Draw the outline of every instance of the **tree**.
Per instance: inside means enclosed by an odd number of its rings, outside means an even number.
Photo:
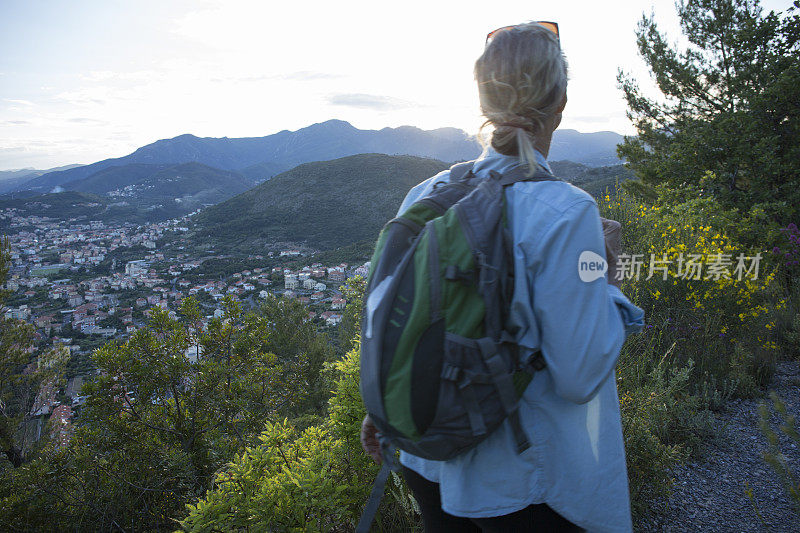
[[[332,359],[332,350],[327,336],[318,332],[308,316],[309,311],[306,306],[295,300],[269,295],[257,312],[266,322],[269,332],[264,348],[274,354],[283,364],[283,373],[281,383],[289,385],[283,391],[283,397],[276,407],[277,413],[290,418],[305,417],[315,418],[323,413],[329,393],[328,386],[322,372],[324,363]]]
[[[363,299],[366,288],[366,280],[360,276],[356,276],[347,279],[347,281],[343,288],[343,294],[347,301],[345,309],[339,329],[339,335],[340,345],[345,351],[349,351],[358,341],[361,325],[362,308],[364,304]]]
[[[270,334],[267,319],[254,313],[244,315],[238,303],[227,297],[224,316],[212,320],[204,330],[196,301],[186,299],[176,320],[158,307],[151,310],[149,323],[123,343],[107,343],[92,355],[99,374],[84,386],[83,393],[87,397],[68,448],[48,448],[37,460],[4,479],[0,489],[0,524],[15,524],[16,529],[99,530],[153,531],[175,529],[173,518],[182,514],[185,505],[206,490],[216,470],[247,446],[254,444],[287,386],[279,383],[284,368],[275,355],[264,349]]]
[[[257,445],[265,425],[282,423],[288,416],[300,429],[320,420],[331,388],[322,369],[331,352],[325,337],[317,334],[304,305],[284,299],[271,299],[256,312],[243,313],[241,305],[229,296],[223,300],[224,314],[204,326],[196,301],[185,299],[176,319],[158,307],[151,310],[149,325],[137,331],[125,343],[109,343],[95,351],[92,358],[100,374],[84,386],[83,394],[87,396],[68,447],[46,448],[38,458],[0,480],[0,529],[31,530],[114,530],[137,531],[173,530],[186,505],[206,492],[219,469],[245,449]]]
[[[42,356],[53,364],[37,365],[37,355],[34,351],[33,340],[34,327],[21,321],[5,317],[4,303],[9,292],[0,289],[0,363],[0,451],[11,465],[16,468],[22,465],[34,443],[33,407],[42,382],[54,387],[58,386],[60,352],[56,350]],[[5,238],[0,244],[0,285],[5,283],[9,271],[10,251],[9,241]]]
[[[800,0],[783,14],[770,13],[763,16],[758,0],[681,0],[677,5],[682,31],[690,45],[682,51],[669,44],[665,35],[660,32],[653,16],[642,18],[637,29],[637,45],[663,97],[660,101],[645,97],[634,79],[620,70],[617,78],[629,108],[627,115],[636,125],[638,136],[626,138],[617,150],[646,184],[664,184],[672,188],[688,187],[716,200],[724,207],[746,214],[761,208],[773,223],[786,223],[786,217],[797,217],[800,207],[800,39]]]

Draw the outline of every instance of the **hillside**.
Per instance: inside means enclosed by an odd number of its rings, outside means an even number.
[[[99,194],[106,194],[112,190],[124,188],[126,186],[134,184],[171,165],[165,164],[139,164],[132,164],[113,166],[103,169],[85,178],[71,182],[66,185],[67,189],[83,192]]]
[[[82,218],[99,220],[99,215],[107,210],[108,199],[100,196],[71,191],[66,192],[38,195],[26,198],[12,198],[8,196],[0,196],[0,210],[12,208],[17,210],[15,215],[26,217],[33,216],[65,220],[72,218],[78,219]],[[0,226],[7,226],[10,221],[7,219],[3,219]]]
[[[67,189],[91,193],[140,198],[155,200],[178,198],[197,194],[205,190],[218,190],[223,195],[232,196],[251,187],[253,182],[234,172],[217,169],[199,163],[191,162],[177,165],[161,164],[131,164],[104,169],[86,178],[67,184]]]
[[[35,216],[63,221],[100,221],[119,224],[128,223],[138,224],[146,222],[166,220],[175,216],[176,208],[165,208],[161,205],[146,209],[141,208],[126,202],[116,202],[104,196],[74,191],[65,191],[56,193],[34,194],[29,192],[0,195],[0,210],[15,208],[14,216]],[[11,222],[10,218],[0,219],[0,227],[8,227]]]
[[[441,161],[410,156],[392,156],[380,154],[364,154],[328,161],[303,164],[227,201],[206,209],[195,218],[193,231],[187,238],[200,245],[214,245],[226,250],[251,253],[255,250],[278,243],[291,243],[326,250],[365,241],[372,242],[385,222],[394,215],[407,191],[413,186],[449,166]],[[594,168],[567,161],[559,161],[551,165],[555,174],[596,196],[617,179],[624,180],[633,176],[621,166]]]
[[[565,161],[550,163],[551,168],[556,176],[566,180],[596,197],[605,193],[607,188],[613,189],[617,181],[621,182],[634,178],[634,173],[620,164],[600,167],[589,167]]]
[[[616,181],[620,182],[634,178],[634,174],[621,164],[598,167],[593,167],[570,161],[549,161],[548,163],[555,176],[569,182],[596,197],[606,192],[606,188],[613,189]]]
[[[119,197],[134,197],[146,202],[174,202],[189,211],[205,205],[215,204],[250,189],[254,183],[237,173],[214,168],[198,163],[190,162],[166,168],[119,191],[112,191]]]
[[[185,214],[205,205],[211,205],[227,199],[252,187],[254,183],[237,173],[216,169],[197,163],[185,163],[180,165],[152,164],[131,164],[106,168],[86,178],[67,184],[69,189],[83,192],[108,195],[111,200],[145,210],[160,209],[168,217]]]
[[[266,161],[239,170],[240,174],[256,183],[260,183],[269,179],[285,170],[285,168],[280,165]]]
[[[437,160],[408,156],[393,156],[378,154],[362,154],[329,161],[303,164],[227,201],[205,210],[196,217],[194,228],[189,238],[201,243],[209,243],[232,249],[252,251],[277,242],[288,242],[307,245],[315,248],[328,249],[361,241],[374,239],[385,222],[394,215],[407,191],[414,185],[449,166]]]
[[[135,164],[105,169],[87,178],[68,184],[73,190],[54,193],[36,194],[29,191],[25,193],[13,193],[0,196],[0,209],[12,207],[18,210],[18,215],[27,216],[33,215],[62,220],[67,220],[72,218],[120,223],[156,222],[185,215],[201,207],[215,204],[247,190],[253,186],[253,182],[235,173],[212,168],[198,163],[187,163],[179,165],[147,165]]]

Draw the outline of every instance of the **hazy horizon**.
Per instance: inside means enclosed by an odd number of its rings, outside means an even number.
[[[172,139],[184,135],[191,135],[200,138],[217,138],[215,139],[227,138],[234,139],[243,137],[219,136],[200,136],[188,132],[169,137],[150,141],[127,152],[119,155],[111,155],[87,162],[67,162],[45,167],[35,167],[31,166],[12,168],[0,168],[0,172],[8,172],[28,170],[40,171],[74,165],[84,166],[107,159],[113,159],[123,157],[132,153],[140,147],[149,145],[159,141]],[[318,124],[331,121],[339,121],[348,122],[341,119],[333,118],[304,126],[294,130],[281,130],[255,137],[264,137],[285,131],[295,132],[302,129]],[[608,130],[602,130],[586,132],[577,130],[573,128],[564,128],[560,127],[557,131],[575,131],[582,134],[609,133],[623,135],[621,133]],[[443,126],[439,128],[432,128],[432,130],[441,129],[458,129],[465,132],[468,135],[476,135],[462,129],[451,126]],[[369,129],[355,128],[364,131],[378,131],[385,128]],[[401,127],[418,127],[411,125],[401,125],[403,126],[387,127],[393,129]]]

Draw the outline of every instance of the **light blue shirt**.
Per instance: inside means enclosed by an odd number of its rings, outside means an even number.
[[[448,461],[430,461],[401,451],[401,463],[431,481],[439,483],[443,510],[458,517],[492,517],[511,513],[542,501],[570,521],[592,532],[632,532],[626,462],[614,368],[626,336],[643,328],[644,311],[630,302],[617,287],[607,284],[607,272],[592,281],[582,281],[579,271],[579,256],[586,250],[605,258],[604,236],[596,201],[586,192],[564,181],[519,182],[506,189],[507,211],[514,242],[514,263],[516,278],[510,320],[520,326],[517,341],[531,353],[540,348],[548,366],[536,374],[522,397],[519,409],[522,425],[532,445],[527,451],[517,455],[514,436],[507,422],[475,448]],[[487,177],[490,170],[501,172],[520,164],[517,157],[505,156],[488,147],[472,168],[478,177]],[[448,179],[450,171],[444,171],[414,187],[403,201],[400,212],[431,191],[434,184]],[[537,152],[539,164],[549,170],[546,160]]]

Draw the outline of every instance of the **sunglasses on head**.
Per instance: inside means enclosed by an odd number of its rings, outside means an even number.
[[[553,32],[558,39],[559,35],[558,24],[554,22],[546,21],[536,21],[536,23],[540,25]],[[513,25],[499,28],[487,34],[486,42],[495,35],[495,34],[504,30],[510,29],[516,27]]]

